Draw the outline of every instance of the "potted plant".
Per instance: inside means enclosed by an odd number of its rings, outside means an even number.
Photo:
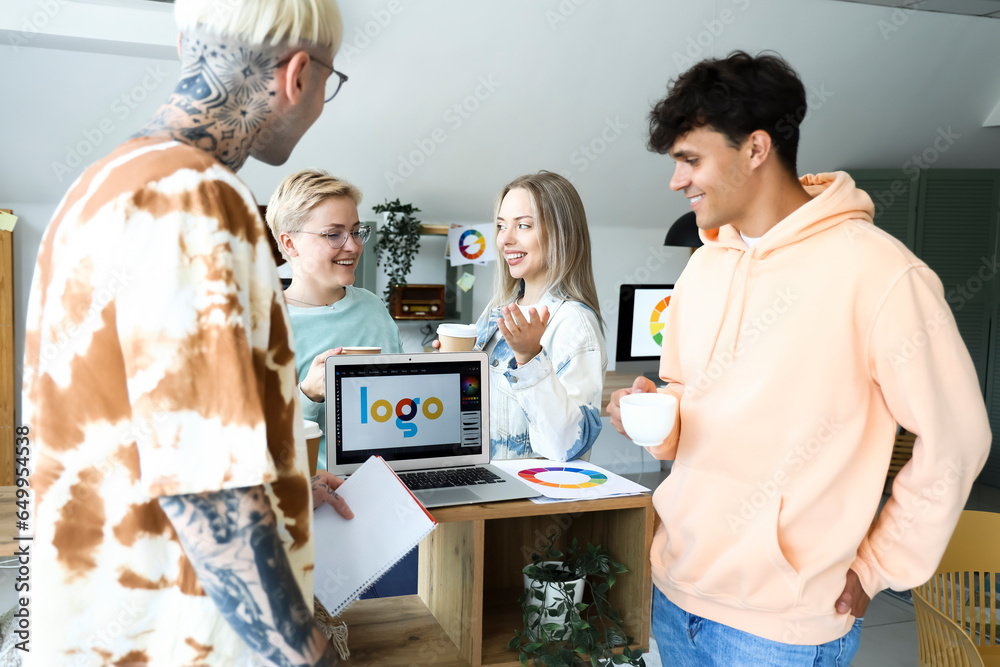
[[[402,204],[398,198],[393,201],[386,200],[384,204],[376,204],[373,208],[374,213],[385,213],[385,223],[379,231],[379,237],[375,245],[376,263],[382,265],[384,259],[384,270],[389,280],[384,293],[385,300],[388,306],[398,286],[405,285],[407,276],[411,268],[413,260],[420,247],[420,221],[413,215],[421,210],[410,204]]]
[[[525,590],[518,599],[522,607],[524,625],[509,642],[508,648],[518,650],[521,664],[527,666],[530,660],[533,667],[576,667],[620,664],[645,667],[641,649],[630,649],[633,638],[626,635],[620,613],[609,603],[608,594],[618,575],[627,572],[627,567],[613,559],[607,549],[591,544],[581,547],[575,537],[565,554],[555,548],[556,534],[551,534],[540,553],[532,553],[532,563],[524,567]]]

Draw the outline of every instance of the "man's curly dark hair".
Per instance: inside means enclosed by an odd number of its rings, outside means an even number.
[[[722,133],[733,147],[738,147],[753,131],[762,130],[769,134],[780,162],[795,176],[799,136],[799,127],[807,111],[806,93],[802,82],[789,64],[778,55],[761,54],[755,57],[743,51],[735,51],[723,59],[707,59],[696,64],[669,84],[667,97],[656,104],[650,115],[649,149],[660,154],[667,154],[678,138],[697,128],[705,127]]]

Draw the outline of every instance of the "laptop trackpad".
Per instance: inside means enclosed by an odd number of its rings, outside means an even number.
[[[439,506],[458,504],[467,504],[481,501],[481,496],[468,489],[462,488],[445,488],[447,489],[424,490],[420,491],[417,495],[423,504],[428,505],[432,504]]]

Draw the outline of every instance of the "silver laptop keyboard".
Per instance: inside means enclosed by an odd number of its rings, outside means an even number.
[[[487,469],[479,467],[471,467],[426,471],[399,473],[399,477],[410,490],[421,490],[454,487],[481,485],[506,482],[506,480]]]

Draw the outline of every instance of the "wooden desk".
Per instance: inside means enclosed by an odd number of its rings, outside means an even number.
[[[615,558],[627,566],[630,572],[618,578],[609,600],[621,611],[627,633],[637,639],[636,645],[648,648],[651,604],[651,570],[649,558],[655,516],[650,495],[644,495],[544,505],[521,501],[442,508],[431,511],[440,526],[420,544],[418,595],[358,601],[342,614],[349,628],[350,665],[385,667],[423,665],[438,667],[521,667],[516,652],[505,647],[523,621],[517,598],[523,587],[521,570],[544,537],[553,532],[560,534],[559,547],[564,548],[573,537],[607,547]]]
[[[607,407],[612,393],[618,390],[631,387],[636,378],[640,374],[634,373],[627,373],[607,372],[605,378],[602,395],[601,416],[608,416]]]

